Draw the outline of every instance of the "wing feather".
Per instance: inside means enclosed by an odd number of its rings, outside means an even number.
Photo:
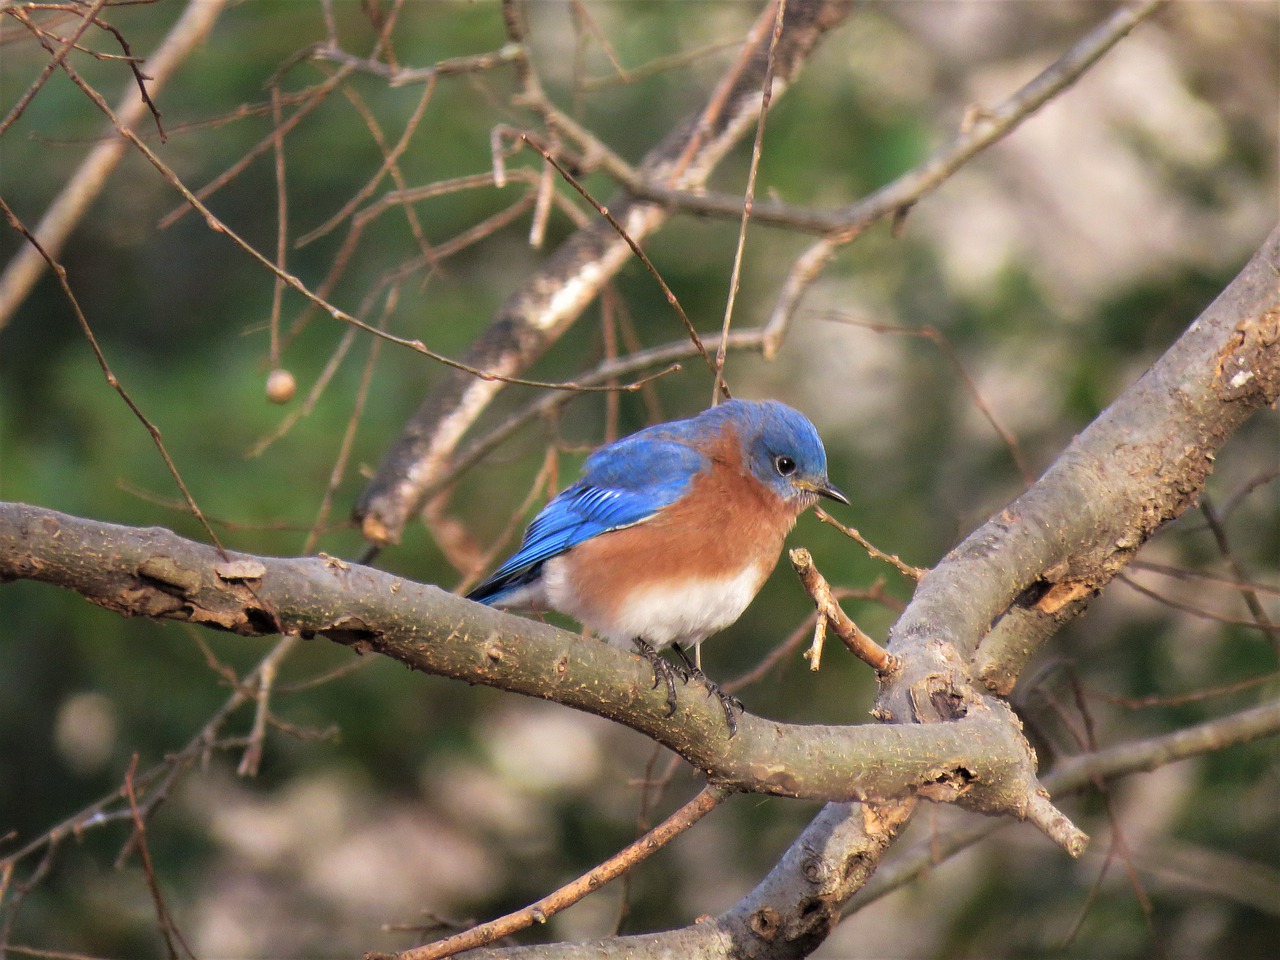
[[[520,548],[492,575],[468,594],[468,599],[493,604],[537,578],[543,562],[601,534],[644,522],[687,492],[695,475],[709,467],[708,457],[658,427],[642,431],[599,450],[586,460],[581,478],[550,501],[527,528]]]

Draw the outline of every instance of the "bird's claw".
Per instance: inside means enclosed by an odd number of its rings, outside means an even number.
[[[719,700],[723,710],[730,738],[735,737],[737,730],[737,718],[735,711],[739,714],[746,712],[744,706],[740,700],[734,696],[725,692],[715,683],[706,679],[704,674],[704,680],[707,687],[709,696],[713,695]]]
[[[723,691],[721,687],[707,676],[689,657],[683,648],[678,644],[672,644],[673,648],[682,661],[682,668],[677,666],[686,685],[690,679],[698,681],[706,687],[708,696],[715,696],[720,702],[725,716],[730,738],[737,734],[737,718],[735,711],[740,714],[745,712],[745,707],[738,698]]]
[[[677,706],[675,680],[677,675],[686,686],[693,679],[704,685],[708,696],[715,696],[722,706],[730,738],[737,734],[737,715],[745,712],[745,708],[739,699],[725,692],[698,667],[678,644],[672,645],[682,663],[674,664],[665,658],[648,642],[636,637],[633,642],[637,651],[651,666],[654,672],[653,690],[665,682],[667,695],[667,717],[674,715]]]
[[[676,708],[676,697],[675,682],[676,670],[670,662],[661,656],[657,650],[650,644],[642,639],[636,637],[634,644],[638,653],[652,666],[654,673],[653,689],[657,689],[661,683],[665,681],[667,689],[667,717],[674,715]],[[682,679],[687,683],[687,678],[682,675]]]

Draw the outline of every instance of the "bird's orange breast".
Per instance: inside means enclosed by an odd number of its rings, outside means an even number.
[[[727,432],[712,447],[703,449],[712,459],[711,467],[695,477],[686,495],[640,524],[596,536],[556,559],[548,585],[555,595],[554,605],[613,642],[627,643],[638,622],[650,621],[645,637],[660,646],[673,641],[695,643],[733,622],[758,591],[777,562],[785,536],[795,522],[799,511],[753,477],[743,459],[737,437]]]

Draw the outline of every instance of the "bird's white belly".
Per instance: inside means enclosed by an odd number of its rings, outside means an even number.
[[[561,558],[554,558],[545,564],[543,572],[546,595],[550,607],[574,617],[611,644],[628,647],[639,636],[660,649],[674,643],[695,644],[736,621],[757,593],[768,572],[759,566],[749,566],[736,576],[724,578],[692,578],[633,587],[619,600],[608,606],[583,602],[574,589]]]

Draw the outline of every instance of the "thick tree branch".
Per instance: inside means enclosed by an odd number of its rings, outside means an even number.
[[[838,800],[898,798],[921,791],[937,799],[959,789],[982,797],[987,808],[1012,810],[1031,782],[1031,761],[1016,725],[1001,710],[933,728],[867,725],[846,727],[784,724],[745,714],[730,739],[720,706],[697,684],[678,687],[677,714],[668,718],[665,691],[654,689],[652,669],[642,658],[546,624],[513,616],[377,570],[326,557],[289,559],[228,554],[160,528],[133,528],[97,522],[20,504],[0,504],[0,580],[31,579],[62,586],[122,615],[193,622],[247,636],[275,634],[327,637],[360,653],[379,652],[419,670],[551,700],[624,723],[674,750],[714,780],[735,789],[810,799]]]
[[[1280,233],[1278,227],[1237,277],[1150,370],[1076,438],[1037,483],[953,550],[924,580],[890,636],[890,652],[905,659],[906,682],[885,688],[880,707],[889,716],[936,718],[940,712],[959,710],[975,695],[966,688],[967,664],[973,657],[977,674],[997,691],[1009,690],[1030,653],[1051,633],[1045,622],[1076,614],[1134,555],[1155,530],[1193,504],[1211,469],[1216,452],[1247,417],[1260,408],[1274,404],[1280,392]]]
[[[1278,700],[1165,734],[1070,757],[1044,777],[1044,783],[1057,797],[1089,788],[1100,779],[1109,781],[1262,738],[1280,736],[1280,704]],[[893,862],[878,873],[849,903],[845,912],[851,913],[904,886],[956,853],[991,835],[1004,826],[1001,821],[987,820],[967,825],[940,839],[935,838],[904,855],[896,855]]]

